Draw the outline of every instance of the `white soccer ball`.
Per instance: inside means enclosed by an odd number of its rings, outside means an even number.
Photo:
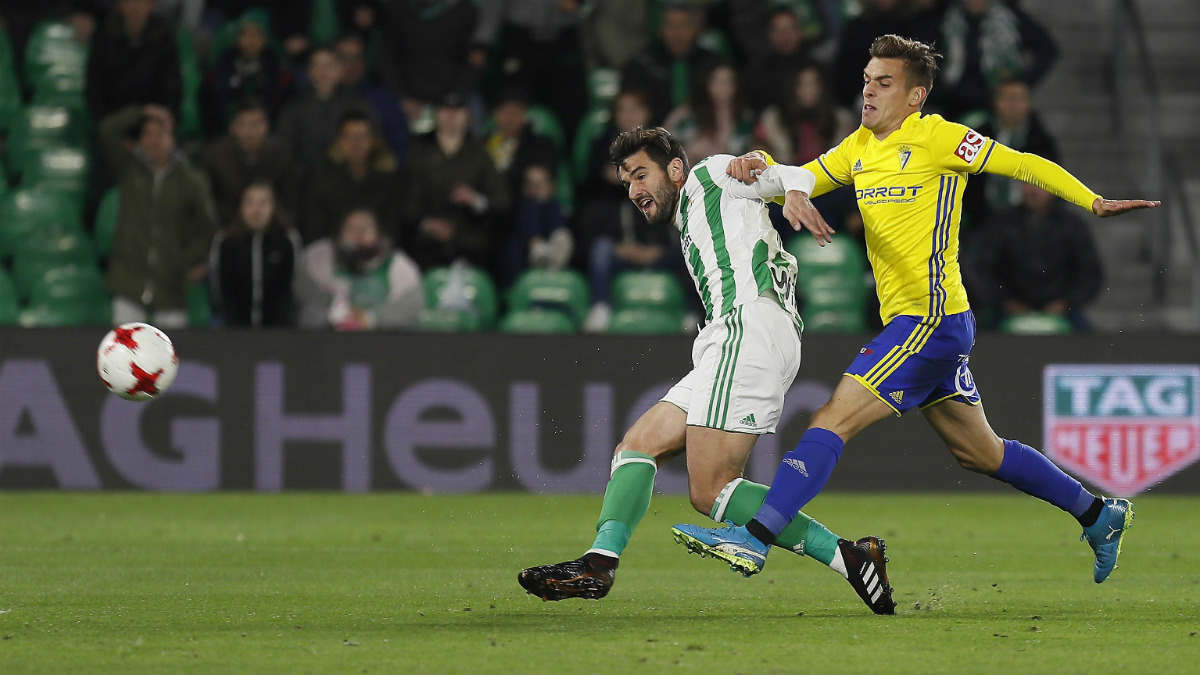
[[[108,389],[121,398],[138,401],[154,398],[168,389],[176,376],[178,368],[178,359],[171,341],[163,332],[152,326],[144,323],[127,323],[115,328],[107,334],[100,344],[97,354],[97,369],[101,380]]]

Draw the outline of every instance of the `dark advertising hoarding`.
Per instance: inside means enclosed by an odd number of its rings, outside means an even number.
[[[95,374],[95,350],[104,330],[0,330],[0,489],[137,489],[171,491],[316,489],[350,491],[405,489],[438,492],[521,490],[540,492],[598,492],[604,489],[612,449],[628,426],[691,367],[689,338],[595,336],[531,336],[389,333],[356,334],[226,331],[177,331],[172,334],[182,361],[179,376],[169,392],[148,404],[123,401],[105,391]],[[1049,366],[1195,365],[1200,351],[1191,337],[1127,336],[1024,337],[982,336],[970,362],[989,417],[999,435],[1043,447],[1044,374]],[[959,468],[917,412],[883,421],[850,443],[829,485],[838,490],[1006,490],[1004,486]],[[746,470],[751,479],[768,482],[780,457],[797,442],[812,410],[822,404],[865,339],[852,336],[807,336],[800,373],[788,396],[778,435],[761,437]],[[1152,444],[1136,461],[1171,466],[1154,474],[1143,489],[1174,492],[1195,491],[1200,470]],[[657,488],[665,493],[687,490],[682,460],[659,473]],[[1176,413],[1178,393],[1149,375],[1133,381],[1148,387]],[[1075,454],[1095,464],[1130,461],[1126,455],[1086,449]]]

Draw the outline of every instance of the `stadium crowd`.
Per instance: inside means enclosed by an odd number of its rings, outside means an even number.
[[[0,132],[5,139],[0,185],[0,324],[61,325],[149,320],[166,329],[184,326],[298,326],[347,330],[398,327],[449,330],[680,332],[695,321],[695,302],[674,231],[650,227],[627,199],[608,161],[608,145],[621,129],[662,124],[682,140],[691,159],[763,148],[783,163],[810,162],[858,126],[862,72],[874,37],[892,32],[934,43],[944,55],[943,74],[926,110],[974,127],[1011,147],[1057,160],[1055,142],[1033,111],[1031,93],[1055,61],[1052,37],[1009,0],[43,0],[0,9]],[[965,199],[963,270],[984,328],[1086,331],[1083,310],[1103,285],[1100,263],[1086,225],[1038,189],[975,175]],[[800,258],[802,312],[810,330],[864,331],[879,323],[854,195],[845,189],[815,201],[842,237],[820,250],[772,213],[788,247]]]

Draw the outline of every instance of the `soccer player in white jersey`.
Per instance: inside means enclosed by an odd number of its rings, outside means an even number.
[[[800,365],[802,323],[794,305],[796,260],[784,249],[767,216],[766,201],[783,197],[783,213],[796,229],[806,228],[819,238],[833,233],[805,196],[817,180],[811,170],[775,165],[764,170],[753,185],[746,185],[726,175],[731,156],[714,154],[691,168],[680,143],[662,128],[638,128],[622,133],[611,146],[610,157],[628,194],[652,225],[674,225],[682,239],[685,259],[706,310],[706,323],[692,346],[693,369],[631,427],[617,447],[593,546],[579,559],[522,570],[517,580],[528,592],[545,600],[605,597],[612,585],[619,557],[648,508],[657,467],[686,450],[690,497],[693,507],[716,520],[745,524],[762,505],[768,488],[742,478],[747,458],[759,435],[776,431],[784,399]],[[816,559],[842,574],[875,614],[893,614],[895,605],[885,569],[884,541],[874,536],[852,541],[838,538],[820,523],[801,513],[775,541],[776,545]]]

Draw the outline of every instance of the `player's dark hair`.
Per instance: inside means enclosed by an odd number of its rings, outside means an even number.
[[[621,132],[610,146],[610,161],[613,166],[620,167],[627,158],[643,150],[665,173],[670,162],[677,158],[682,161],[685,174],[689,171],[689,161],[681,144],[665,129],[661,127],[646,128],[639,125],[633,129]]]
[[[937,61],[942,55],[936,52],[931,46],[919,41],[891,34],[878,37],[871,45],[870,56],[874,58],[903,60],[906,82],[909,88],[921,86],[930,91],[939,69]]]

